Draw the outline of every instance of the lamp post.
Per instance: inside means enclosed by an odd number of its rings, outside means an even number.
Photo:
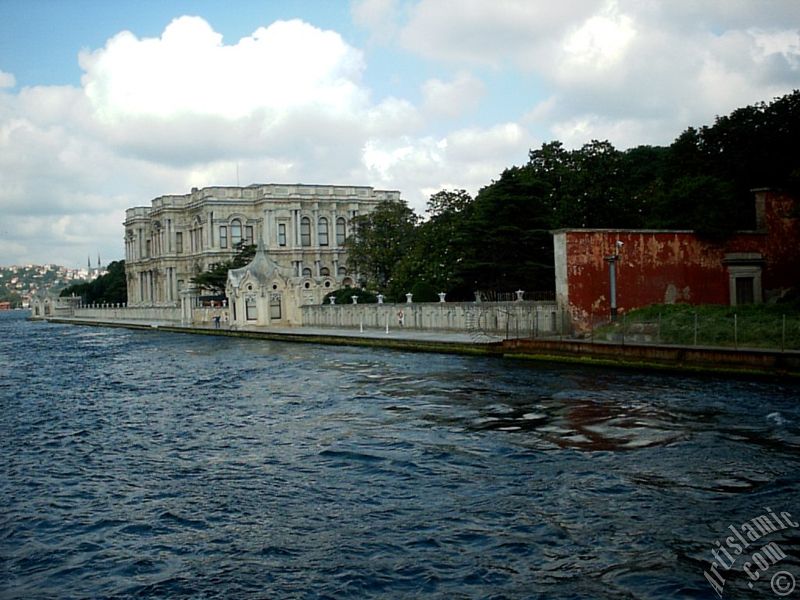
[[[610,304],[610,315],[611,321],[616,321],[617,317],[616,280],[616,265],[619,259],[619,253],[623,245],[623,241],[617,240],[614,247],[614,254],[609,256],[604,257],[604,259],[609,265]]]

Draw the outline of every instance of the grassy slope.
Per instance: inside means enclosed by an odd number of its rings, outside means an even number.
[[[713,305],[696,306],[681,304],[671,305],[654,305],[629,312],[614,325],[603,327],[595,332],[599,335],[611,333],[619,334],[624,329],[626,337],[637,333],[647,333],[653,337],[653,341],[668,344],[694,345],[696,320],[696,345],[788,349],[800,349],[800,306],[787,304],[751,305],[734,307]]]

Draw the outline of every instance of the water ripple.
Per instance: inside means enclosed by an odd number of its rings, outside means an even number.
[[[800,459],[800,389],[796,384],[754,383],[560,367],[527,366],[491,359],[222,339],[26,322],[15,315],[0,315],[1,366],[0,403],[0,598],[660,598],[715,597],[704,577],[714,543],[732,523],[746,522],[769,507],[796,511]],[[787,556],[800,557],[797,533],[780,539]],[[741,578],[725,587],[733,598],[754,594]]]

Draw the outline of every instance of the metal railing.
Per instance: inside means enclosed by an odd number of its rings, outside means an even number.
[[[614,322],[607,317],[592,316],[582,327],[572,327],[572,337],[586,341],[608,343],[696,346],[741,349],[800,350],[800,315],[793,313],[779,314],[732,310],[724,314],[712,314],[699,310],[638,315],[620,314]]]

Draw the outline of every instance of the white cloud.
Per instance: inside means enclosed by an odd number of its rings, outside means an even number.
[[[258,181],[328,181],[347,184],[363,174],[360,151],[368,135],[405,131],[417,114],[413,106],[401,100],[389,99],[373,106],[361,79],[364,63],[362,53],[345,42],[337,32],[324,31],[300,21],[278,21],[229,46],[201,17],[180,17],[169,24],[159,38],[139,39],[128,31],[115,35],[100,50],[82,52],[78,60],[84,71],[80,88],[65,86],[25,87],[16,94],[0,91],[0,209],[25,227],[2,228],[0,245],[16,255],[0,256],[0,262],[15,262],[24,255],[50,261],[56,247],[64,261],[81,265],[84,255],[99,248],[104,257],[120,256],[124,210],[130,206],[148,204],[153,197],[167,193],[185,193],[191,186],[235,184],[238,164],[242,184]],[[14,81],[2,73],[4,85]]]
[[[569,68],[589,66],[597,71],[603,71],[613,67],[623,59],[636,33],[633,21],[629,16],[619,14],[616,3],[611,3],[602,14],[592,16],[579,27],[568,35],[564,43],[564,48],[567,58],[566,62]]]
[[[488,68],[513,72],[521,70],[535,76],[549,101],[546,111],[541,96],[532,98],[526,122],[538,122],[556,136],[569,132],[571,140],[580,133],[588,136],[581,143],[608,133],[620,133],[620,139],[610,140],[617,145],[647,143],[665,145],[689,125],[700,125],[735,108],[790,92],[800,80],[800,47],[796,0],[773,0],[766,11],[761,4],[742,0],[643,2],[636,0],[591,0],[557,3],[517,0],[488,3],[477,0],[422,0],[411,4],[399,37],[407,51],[462,69]]]
[[[499,68],[511,64],[530,66],[547,62],[547,57],[539,55],[539,51],[549,45],[553,38],[573,26],[577,15],[590,15],[602,5],[602,0],[579,0],[572,2],[541,2],[526,0],[497,0],[491,3],[480,0],[422,0],[411,7],[409,18],[399,36],[405,47],[426,57],[440,60]]]
[[[358,83],[364,66],[361,53],[345,43],[337,33],[318,29],[301,21],[280,21],[258,29],[251,35],[230,46],[223,45],[221,37],[200,17],[182,17],[171,22],[159,39],[139,39],[128,32],[119,33],[98,51],[81,53],[80,63],[85,72],[83,83],[87,95],[98,114],[111,121],[137,116],[172,118],[190,115],[209,115],[231,119],[247,117],[259,111],[269,111],[268,119],[279,119],[284,113],[307,108],[343,115],[364,104],[365,99]]]
[[[9,88],[13,88],[16,84],[16,80],[13,74],[5,72],[0,69],[0,89]]]
[[[83,266],[87,254],[120,258],[124,210],[166,193],[184,193],[193,186],[237,184],[256,182],[306,182],[355,183],[397,189],[420,211],[431,193],[448,186],[476,192],[509,166],[526,162],[528,150],[553,137],[574,148],[594,139],[609,139],[620,149],[641,143],[667,144],[687,126],[711,123],[715,115],[790,92],[800,80],[800,32],[796,23],[796,0],[772,0],[768,11],[750,0],[643,2],[636,0],[582,0],[556,3],[537,0],[356,0],[351,6],[352,19],[372,34],[367,49],[356,48],[337,33],[297,20],[275,22],[229,44],[201,17],[181,17],[171,22],[157,38],[141,38],[127,31],[113,36],[101,48],[81,53],[79,61],[84,71],[80,86],[17,87],[15,76],[0,70],[0,263],[60,261]],[[399,57],[391,72],[381,72],[376,81],[396,75],[408,87],[381,95],[369,87],[370,70]]]
[[[388,43],[396,34],[398,29],[397,24],[399,13],[398,0],[357,0],[351,3],[351,10],[354,22],[359,25],[368,29],[372,32],[372,41],[376,43]]]
[[[475,109],[485,95],[485,87],[482,81],[468,72],[459,72],[452,81],[446,82],[436,78],[427,80],[422,86],[423,106],[426,111],[435,116],[458,117]]]
[[[416,211],[423,212],[431,193],[446,188],[463,188],[473,194],[496,178],[506,167],[526,162],[528,149],[534,146],[535,141],[525,129],[514,123],[507,123],[484,129],[472,128],[457,130],[441,138],[427,137],[414,138],[406,137],[395,140],[371,140],[364,146],[363,155],[368,177],[390,187],[400,184],[405,198]]]

